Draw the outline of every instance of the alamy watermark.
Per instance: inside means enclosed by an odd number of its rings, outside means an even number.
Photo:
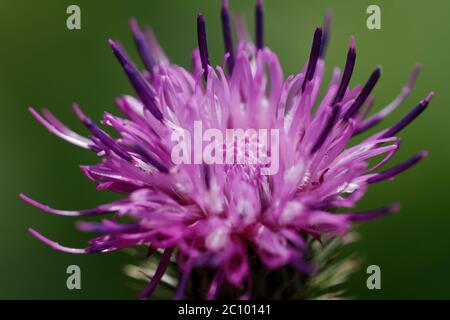
[[[370,290],[375,290],[373,289],[380,290],[381,288],[381,268],[377,265],[371,265],[367,267],[366,272],[366,273],[370,275],[367,279],[366,284],[367,288]]]
[[[171,138],[176,143],[171,152],[171,158],[174,164],[184,164],[249,165],[259,168],[262,175],[273,175],[277,173],[279,168],[279,129],[228,129],[222,130],[213,128],[203,129],[203,125],[201,121],[194,121],[193,134],[189,131],[185,129],[177,129],[173,131]]]
[[[381,10],[379,6],[377,5],[369,5],[367,8],[366,13],[369,14],[369,15],[366,21],[367,28],[370,30],[377,30],[381,29]]]
[[[81,288],[81,268],[77,265],[69,265],[66,270],[66,273],[69,274],[69,275],[66,281],[66,285],[67,289],[72,290],[77,289],[75,290],[80,290]]]
[[[81,28],[81,10],[79,6],[77,5],[69,5],[66,10],[66,13],[69,15],[66,20],[66,25],[67,29],[72,30],[80,30]]]

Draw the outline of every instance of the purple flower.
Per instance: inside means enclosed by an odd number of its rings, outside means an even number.
[[[149,252],[164,250],[155,274],[142,296],[147,297],[153,292],[174,256],[182,274],[175,297],[182,298],[191,273],[195,268],[207,268],[214,273],[206,298],[216,298],[224,284],[247,291],[243,298],[252,297],[252,275],[249,259],[253,253],[264,267],[272,269],[288,266],[304,273],[311,270],[305,259],[307,237],[341,236],[348,232],[353,222],[376,218],[397,210],[397,204],[366,212],[351,212],[352,208],[363,195],[370,184],[390,179],[409,168],[426,156],[426,152],[420,152],[399,165],[379,171],[397,152],[400,142],[396,135],[425,110],[432,97],[432,92],[394,126],[380,131],[354,146],[348,146],[351,138],[374,127],[398,107],[411,91],[419,70],[417,66],[397,98],[379,112],[368,116],[373,103],[372,91],[382,73],[378,66],[362,86],[349,87],[356,60],[355,40],[351,38],[343,74],[336,68],[324,97],[319,101],[318,95],[324,76],[324,55],[329,34],[330,16],[314,33],[309,60],[298,74],[284,77],[277,56],[264,45],[262,0],[256,4],[256,46],[251,42],[242,19],[237,22],[238,44],[233,45],[227,1],[223,2],[222,19],[225,54],[222,66],[213,67],[209,60],[205,19],[201,13],[197,16],[198,48],[192,52],[192,72],[169,62],[151,31],[141,29],[135,20],[131,20],[131,30],[146,70],[141,71],[117,42],[110,40],[109,44],[134,88],[138,97],[124,96],[116,99],[123,118],[105,112],[102,124],[112,127],[121,135],[116,140],[98,126],[75,104],[72,109],[90,132],[90,137],[84,137],[69,129],[47,110],[40,114],[30,107],[30,112],[52,133],[80,147],[94,151],[102,159],[99,164],[80,167],[85,175],[97,184],[97,190],[106,189],[124,194],[121,200],[92,209],[76,211],[55,210],[21,194],[22,199],[47,212],[67,216],[91,216],[113,214],[112,219],[99,222],[78,222],[79,229],[100,234],[83,249],[68,248],[48,239],[33,229],[28,229],[33,235],[54,249],[75,254],[106,252],[142,245],[149,245]],[[279,132],[279,149],[270,148],[268,154],[278,153],[279,170],[273,175],[263,175],[261,171],[266,165],[243,163],[205,164],[174,163],[172,153],[175,143],[171,137],[174,130],[183,130],[194,135],[194,121],[200,121],[206,129],[217,129],[224,134],[227,129],[270,129]],[[381,160],[369,168],[368,159],[381,156]]]

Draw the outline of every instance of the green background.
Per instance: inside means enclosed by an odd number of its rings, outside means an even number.
[[[87,134],[71,111],[70,104],[76,100],[93,119],[99,120],[104,110],[115,112],[114,99],[121,94],[133,92],[107,45],[107,38],[118,39],[126,46],[133,57],[137,57],[127,23],[131,16],[153,27],[171,60],[184,66],[189,66],[191,48],[196,47],[195,14],[200,11],[206,14],[210,54],[214,63],[220,63],[223,53],[218,0],[121,1],[61,0],[48,1],[0,0],[0,104],[2,112],[0,125],[2,182],[0,186],[1,213],[0,228],[0,298],[50,298],[55,299],[136,298],[135,284],[123,274],[123,267],[135,260],[124,253],[83,256],[71,255],[52,250],[33,238],[26,230],[29,225],[66,245],[82,248],[90,237],[74,229],[74,219],[48,215],[20,200],[17,195],[22,192],[55,208],[77,209],[93,207],[117,196],[103,192],[96,192],[94,184],[87,180],[78,168],[79,164],[91,164],[97,161],[96,155],[71,145],[50,134],[27,112],[27,107],[48,108],[75,130]],[[338,1],[284,1],[266,0],[266,42],[279,56],[287,75],[298,71],[308,57],[313,29],[320,24],[327,9],[334,11],[331,39],[326,59],[328,80],[333,66],[343,66],[350,34],[355,34],[358,56],[352,85],[364,81],[377,64],[383,65],[383,76],[375,90],[377,110],[397,96],[415,62],[420,62],[423,68],[414,91],[402,106],[383,125],[392,124],[433,89],[436,95],[429,108],[416,122],[401,133],[403,144],[394,162],[400,162],[421,149],[429,150],[430,156],[418,166],[392,181],[373,186],[358,207],[364,209],[376,207],[395,201],[401,202],[403,208],[399,214],[358,226],[362,238],[352,249],[364,258],[363,269],[351,278],[346,287],[351,295],[364,299],[397,298],[450,298],[450,216],[447,166],[450,158],[449,138],[450,94],[450,45],[448,40],[450,1],[373,1],[356,0]],[[81,7],[82,30],[69,32],[66,27],[66,7],[74,3]],[[66,290],[66,267],[72,264],[80,265],[82,272],[82,290]],[[380,265],[382,273],[382,290],[367,290],[365,268],[371,264]],[[371,4],[379,4],[382,15],[382,30],[368,30],[366,26],[366,8]],[[231,1],[232,11],[246,14],[250,27],[253,31],[253,1]]]

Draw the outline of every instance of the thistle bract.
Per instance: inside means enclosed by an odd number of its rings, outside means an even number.
[[[208,270],[210,275],[207,289],[202,293],[204,298],[218,298],[224,285],[242,292],[242,298],[252,298],[255,272],[251,264],[270,270],[288,268],[302,274],[314,274],[315,266],[306,260],[308,239],[320,240],[322,236],[340,237],[347,233],[354,222],[375,218],[397,210],[396,204],[365,212],[355,212],[351,210],[370,184],[390,179],[409,168],[425,156],[426,152],[420,152],[399,165],[387,169],[383,168],[399,148],[398,133],[425,110],[432,97],[431,93],[392,127],[379,131],[356,145],[348,146],[352,137],[373,127],[400,105],[410,92],[418,72],[417,65],[397,98],[379,112],[369,116],[373,101],[372,90],[381,76],[381,69],[377,66],[364,85],[349,86],[356,60],[355,40],[351,38],[343,73],[335,69],[329,84],[324,84],[324,56],[329,34],[330,16],[314,31],[309,59],[299,73],[285,77],[276,54],[265,46],[262,1],[256,1],[256,42],[252,43],[242,19],[237,21],[238,40],[234,46],[227,1],[224,1],[221,13],[225,52],[222,66],[212,66],[209,59],[205,17],[201,14],[197,15],[198,47],[192,54],[192,71],[170,63],[150,29],[141,29],[135,20],[131,20],[131,30],[146,70],[141,71],[117,41],[110,40],[109,45],[135,90],[137,97],[123,96],[116,101],[122,117],[105,112],[102,123],[115,129],[121,136],[117,139],[111,137],[83,112],[79,106],[73,105],[75,113],[91,133],[87,138],[69,129],[46,109],[41,114],[30,108],[31,113],[52,133],[78,146],[95,152],[101,159],[99,164],[81,167],[83,173],[97,185],[97,189],[105,189],[124,194],[121,200],[91,209],[76,211],[55,210],[21,194],[24,200],[47,212],[67,216],[94,216],[111,214],[112,218],[96,222],[78,222],[79,229],[99,234],[83,249],[65,247],[30,229],[31,233],[54,249],[75,254],[108,252],[143,245],[148,246],[150,254],[156,251],[161,253],[158,267],[142,296],[147,298],[154,291],[172,260],[181,272],[175,296],[183,299],[192,273],[199,269]],[[226,135],[227,130],[271,130],[278,134],[278,141],[264,146],[271,162],[236,161],[189,163],[173,161],[174,148],[181,143],[173,139],[173,132],[180,131],[193,135],[196,122],[201,122],[203,130],[213,129]],[[244,134],[244,144],[239,147],[234,139],[213,144],[214,157],[224,160],[225,153],[235,149],[245,158],[251,141],[259,147],[261,137]],[[276,160],[278,168],[271,174],[262,174]],[[328,86],[322,98],[318,99],[320,86]],[[201,140],[203,151],[214,142]],[[189,147],[187,157],[197,157]],[[375,164],[369,168],[368,160],[376,158]]]

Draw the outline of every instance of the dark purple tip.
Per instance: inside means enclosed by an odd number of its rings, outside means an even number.
[[[198,46],[200,53],[200,55],[203,71],[205,81],[207,81],[208,67],[210,64],[206,34],[206,28],[205,19],[203,15],[204,14],[199,13],[197,16],[197,28]]]
[[[141,101],[147,110],[149,110],[152,114],[157,120],[162,121],[163,119],[163,115],[159,109],[156,104],[155,98],[151,88],[128,56],[123,48],[112,40],[108,40],[109,44],[115,55],[121,64],[130,81]]]
[[[146,109],[149,110],[152,115],[159,121],[163,121],[163,115],[157,106],[154,94],[146,81],[136,68],[132,66],[126,65],[124,68],[126,72],[129,76],[131,82],[136,92],[143,104]]]
[[[344,96],[350,81],[352,75],[356,60],[356,56],[355,41],[353,35],[350,40],[350,47],[347,54],[347,58],[343,74],[338,89],[334,98],[331,104],[333,104],[341,102]]]
[[[319,56],[322,60],[324,57],[328,43],[328,41],[330,33],[330,28],[332,17],[332,16],[331,12],[327,12],[325,16],[322,28],[323,30]]]
[[[224,42],[225,50],[225,52],[229,54],[228,60],[227,61],[228,73],[231,74],[234,66],[234,53],[232,37],[231,29],[230,24],[230,20],[228,6],[228,0],[223,0],[223,4],[221,14],[222,25]]]
[[[403,129],[405,127],[421,114],[426,108],[431,100],[434,94],[432,91],[427,97],[423,100],[413,109],[402,119],[392,127],[383,134],[380,138],[388,138],[393,136]]]
[[[398,203],[395,203],[391,204],[386,207],[369,211],[357,213],[354,213],[349,215],[349,220],[353,222],[356,222],[370,220],[378,218],[386,215],[389,214],[398,212],[400,210],[400,206]]]
[[[377,67],[373,72],[364,86],[360,93],[357,97],[355,101],[350,107],[347,111],[344,116],[344,120],[347,120],[355,116],[366,100],[372,91],[374,87],[378,81],[381,75],[381,67]]]
[[[401,104],[402,101],[408,96],[412,89],[420,71],[420,64],[416,64],[406,84],[402,89],[398,97],[395,99],[387,106],[383,109],[370,117],[358,123],[355,129],[354,134],[355,135],[359,134],[368,130],[379,123],[384,119]],[[363,119],[367,116],[368,112],[365,112]]]
[[[144,35],[141,30],[136,19],[132,18],[130,21],[130,25],[133,35],[136,46],[140,56],[147,70],[152,71],[154,65],[154,61],[151,55],[151,52],[148,45]]]
[[[116,42],[109,38],[108,43],[114,54],[122,66],[127,65],[134,65],[133,61],[131,59],[120,44]]]
[[[341,111],[341,106],[342,105],[338,104],[334,106],[332,106],[332,111],[326,123],[317,140],[313,146],[310,153],[313,154],[319,150],[323,144],[330,133],[338,118]]]
[[[422,151],[412,157],[399,165],[384,171],[368,179],[367,182],[368,184],[376,183],[392,178],[397,175],[405,171],[413,166],[429,154],[425,151]]]
[[[105,132],[98,127],[92,120],[83,113],[78,105],[74,103],[73,108],[75,112],[86,127],[90,130],[93,135],[97,138],[109,149],[115,153],[120,157],[125,160],[131,162],[133,158],[132,158],[130,154],[115,141]]]
[[[144,159],[150,164],[162,173],[168,173],[169,171],[167,167],[163,164],[144,147],[142,145],[136,144],[135,147],[136,152],[143,156]]]
[[[255,13],[255,20],[256,40],[256,48],[259,50],[264,48],[264,19],[263,4],[263,0],[257,0],[256,4]]]
[[[314,76],[315,70],[316,70],[317,62],[319,57],[321,44],[322,40],[322,30],[319,26],[315,31],[312,44],[309,60],[305,77],[305,79],[302,85],[302,91],[304,91],[307,82],[311,81]]]

